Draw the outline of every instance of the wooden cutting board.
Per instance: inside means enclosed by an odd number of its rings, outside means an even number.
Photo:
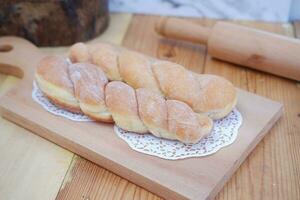
[[[2,116],[65,148],[78,154],[151,191],[163,197],[170,199],[206,199],[214,197],[251,151],[275,123],[282,114],[282,104],[238,89],[238,104],[237,106],[243,117],[243,124],[240,129],[236,142],[228,147],[222,149],[213,155],[201,158],[195,158],[173,161],[165,160],[135,152],[113,132],[112,125],[93,122],[74,122],[51,114],[46,111],[38,104],[32,100],[31,96],[33,76],[37,63],[44,55],[39,49],[27,41],[16,37],[2,37],[0,40],[0,72],[15,75],[23,78],[19,84],[0,99],[0,105]]]

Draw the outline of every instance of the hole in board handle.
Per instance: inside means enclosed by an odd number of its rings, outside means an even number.
[[[4,45],[0,45],[0,52],[8,52],[12,50],[13,48],[14,47],[8,44],[2,44]]]

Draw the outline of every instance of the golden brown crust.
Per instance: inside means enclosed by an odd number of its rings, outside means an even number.
[[[219,119],[224,117],[232,110],[236,103],[236,96],[235,87],[227,80],[221,77],[212,75],[199,75],[187,70],[182,66],[171,62],[158,60],[141,54],[140,53],[116,47],[115,45],[99,43],[90,49],[93,58],[93,62],[103,69],[108,76],[110,80],[121,80],[127,83],[135,89],[142,88],[147,88],[162,94],[168,98],[182,101],[188,104],[195,112],[205,114],[214,119]]]
[[[73,89],[73,85],[69,77],[68,72],[68,64],[64,57],[58,56],[45,56],[38,64],[38,66],[36,70],[36,73],[44,79],[44,80],[61,88],[72,94],[74,93]]]
[[[96,121],[107,123],[114,123],[114,121],[112,117],[111,116],[111,115],[106,117],[104,116],[97,116],[93,114],[91,114],[87,112],[83,114],[85,114],[85,115],[92,119]]]
[[[197,73],[197,79],[201,87],[201,94],[196,102],[196,107],[204,113],[213,119],[219,119],[224,117],[230,113],[236,104],[237,99],[236,90],[232,83],[222,77],[208,74],[202,75]]]
[[[176,139],[181,141],[185,143],[195,143],[199,141],[203,136],[207,134],[212,130],[213,124],[212,120],[207,116],[194,113],[192,109],[188,105],[183,102],[175,100],[166,100],[161,96],[154,92],[147,89],[138,89],[136,92],[138,101],[139,113],[140,117],[150,132],[156,136],[171,139]]]
[[[46,94],[48,93],[43,92],[44,94],[51,102],[59,107],[60,107],[71,112],[75,113],[82,114],[82,112],[80,108],[81,107],[70,105],[71,104],[67,104],[61,101],[57,98],[53,97],[49,95]]]
[[[155,75],[158,81],[163,94],[169,99],[172,99],[182,101],[186,103],[192,107],[194,111],[200,112],[195,106],[195,102],[197,102],[197,99],[201,90],[197,81],[193,75],[187,70],[185,68],[178,64],[166,61],[156,61],[152,66]]]
[[[39,74],[35,77],[46,95],[54,104],[72,112],[81,113],[81,111],[92,119],[98,121],[110,123],[114,122],[123,129],[140,133],[145,133],[149,131],[158,137],[180,140],[185,143],[194,143],[200,140],[202,136],[211,130],[212,124],[209,118],[205,116],[199,116],[185,103],[174,100],[166,100],[158,93],[151,89],[141,88],[136,91],[128,85],[119,81],[114,81],[109,83],[103,72],[96,65],[85,63],[76,63],[68,66],[68,74],[75,91],[75,95],[76,99],[71,97],[67,91],[60,87],[57,88],[50,85],[53,83],[44,80]],[[50,67],[45,65],[50,71],[57,67],[50,62]],[[73,105],[75,100],[79,102],[80,108]],[[41,74],[45,76],[46,72],[43,69]],[[70,105],[64,101],[71,100]]]
[[[126,130],[132,131],[140,133],[146,133],[147,129],[142,122],[139,116],[138,111],[136,95],[134,89],[128,85],[122,82],[118,81],[113,81],[108,83],[105,90],[106,96],[106,104],[109,111],[110,111],[115,122],[118,126]]]
[[[87,47],[84,43],[79,42],[71,46],[69,53],[69,57],[70,59],[73,63],[80,62],[91,62],[91,56]]]
[[[186,143],[194,143],[199,141],[202,137],[210,132],[213,126],[211,118],[216,119],[224,117],[232,110],[236,103],[236,92],[234,86],[227,80],[217,76],[211,75],[199,75],[187,70],[182,66],[171,62],[156,60],[135,52],[126,50],[109,44],[98,44],[88,49],[84,44],[80,43],[73,46],[70,52],[71,61],[77,61],[94,62],[97,66],[85,63],[78,63],[70,66],[70,70],[66,72],[67,63],[63,62],[61,57],[51,58],[46,58],[41,65],[47,66],[37,69],[37,73],[55,86],[58,86],[69,93],[60,92],[60,95],[65,95],[63,99],[55,98],[49,93],[49,98],[58,105],[76,112],[73,107],[77,99],[84,114],[98,121],[110,122],[115,121],[115,123],[123,129],[140,133],[146,133],[148,130],[156,136],[171,139],[176,139]],[[118,81],[109,82],[104,74],[108,75],[110,80],[122,80],[128,84]],[[65,101],[73,101],[73,106],[65,105]],[[72,99],[69,94],[73,95],[77,98]],[[72,80],[69,85],[70,75]],[[168,100],[163,98],[162,93]],[[53,76],[60,74],[57,78]]]
[[[160,95],[148,89],[142,88],[136,90],[136,94],[138,102],[138,107],[139,115],[141,119],[151,133],[158,137],[162,137],[171,139],[175,139],[176,138],[171,136],[173,135],[169,133],[168,128],[168,122],[167,107],[165,99]]]
[[[71,64],[69,67],[69,72],[70,78],[74,86],[74,90],[76,98],[82,103],[94,105],[98,105],[100,103],[104,103],[105,99],[104,94],[104,88],[105,86],[108,82],[108,80],[103,72],[96,66],[92,64],[88,63],[74,63],[76,64]]]
[[[235,105],[236,91],[233,85],[227,80],[221,77],[207,74],[203,75],[192,73],[186,70],[181,66],[177,64],[165,61],[157,61],[153,66],[153,70],[159,82],[161,88],[164,94],[170,99],[175,99],[186,103],[191,106],[194,111],[198,113],[203,113],[209,116],[214,119],[218,119],[224,117],[232,110]]]
[[[141,88],[145,88],[150,89],[160,94],[161,94],[159,87],[155,78],[154,77],[151,66],[151,60],[145,56],[141,54],[137,53],[133,51],[123,50],[120,54],[118,58],[119,64],[119,71],[122,78],[124,82],[125,82],[131,86],[135,89]]]
[[[192,110],[188,105],[180,101],[174,100],[167,100],[166,105],[167,103],[168,113],[168,126],[170,132],[176,133],[176,138],[181,141],[185,143],[195,143],[199,141],[206,133],[206,129],[204,130],[202,126],[200,126],[199,120],[201,120],[201,123],[206,125],[203,127],[207,128],[207,127],[211,130],[212,126],[212,122],[209,126],[207,123],[209,119],[207,116],[205,119],[200,119]]]
[[[100,43],[98,44],[93,46],[93,47],[90,51],[90,52],[92,59],[92,63],[96,64],[99,67],[105,72],[109,80],[122,80],[120,74],[118,66],[118,56],[121,50],[121,49],[114,46],[114,45],[104,43]]]
[[[79,106],[76,102],[74,95],[73,84],[69,78],[68,69],[68,64],[64,58],[60,56],[46,56],[40,61],[36,70],[36,79],[37,83],[44,94],[55,104],[72,112],[81,113]],[[64,91],[64,96],[60,96],[57,90]],[[75,99],[75,104],[74,102]]]
[[[69,66],[69,71],[70,77],[74,85],[75,96],[79,102],[80,107],[83,113],[98,121],[112,122],[112,116],[108,112],[105,101],[105,85],[109,82],[102,70],[96,66],[92,64],[86,63],[76,63]]]
[[[213,125],[213,120],[207,116],[203,114],[197,114],[199,126],[201,127],[202,137],[207,135],[212,131]]]

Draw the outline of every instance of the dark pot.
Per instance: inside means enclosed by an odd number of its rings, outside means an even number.
[[[0,5],[0,35],[15,35],[23,37],[31,41],[39,46],[55,46],[70,45],[76,42],[88,40],[100,34],[107,28],[109,20],[108,4],[108,0],[40,0],[36,1],[32,0],[25,1],[17,0],[1,0]]]

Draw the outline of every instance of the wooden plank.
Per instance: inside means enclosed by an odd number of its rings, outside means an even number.
[[[170,61],[185,65],[189,69],[200,74],[203,70],[203,66],[204,66],[206,50],[205,46],[197,46],[193,44],[189,43],[184,43],[173,40],[162,39],[159,35],[155,33],[154,28],[156,22],[158,21],[159,17],[138,15],[133,18],[130,26],[125,38],[123,42],[123,46],[127,47],[134,50],[141,51],[146,54],[162,59],[170,60]],[[203,24],[201,20],[194,21],[198,23]]]
[[[155,200],[161,198],[139,186],[129,182],[125,179],[118,176],[104,169],[98,165],[79,157],[78,159],[74,159],[72,167],[77,169],[75,170],[70,170],[64,182],[64,187],[61,188],[57,198],[60,199],[75,199],[83,197],[105,197],[112,196],[116,199],[124,199],[124,195],[128,199],[140,199]],[[198,47],[190,44],[185,44],[171,40],[159,42],[159,38],[152,29],[146,28],[150,31],[143,31],[145,27],[153,27],[156,20],[156,18],[139,16],[132,19],[130,27],[140,26],[139,33],[139,35],[149,39],[151,45],[143,49],[150,55],[156,55],[157,50],[160,58],[172,60],[173,62],[186,63],[188,58],[196,59],[196,62],[190,62],[191,70],[201,73],[205,58],[205,49],[203,46]],[[79,183],[87,179],[87,176],[98,177],[88,181],[90,183],[83,186]],[[123,45],[134,43],[134,37],[127,37],[124,41]],[[131,46],[132,49],[139,50],[141,43],[135,43],[136,45]],[[85,171],[90,168],[92,168],[93,176]],[[129,29],[127,35],[132,34],[133,29]],[[142,27],[138,20],[142,20]],[[114,179],[120,179],[117,183]],[[82,165],[83,161],[87,164]],[[104,176],[103,170],[107,175]],[[129,185],[128,187],[124,187],[124,182],[126,186]],[[113,190],[109,188],[118,188]]]
[[[32,100],[30,96],[32,85],[32,73],[27,73],[27,78],[20,83],[21,87],[16,88],[7,93],[1,100],[1,110],[4,117],[15,122],[39,135],[64,147],[136,183],[166,198],[177,199],[199,199],[212,198],[223,184],[232,174],[244,159],[281,115],[281,104],[243,91],[239,91],[239,97],[238,108],[243,116],[244,120],[243,126],[240,128],[238,141],[231,145],[230,148],[225,148],[213,155],[205,157],[200,159],[194,158],[175,161],[170,161],[144,155],[132,150],[114,133],[111,125],[93,122],[79,123],[55,116],[47,112],[40,106]],[[25,47],[27,51],[32,57],[30,60],[23,61],[26,65],[35,66],[32,62],[40,60],[39,55],[35,60],[32,55],[37,55],[29,47]],[[215,166],[223,166],[218,168]],[[190,182],[187,186],[186,182]]]
[[[245,68],[236,67],[235,65],[231,65],[220,61],[215,60],[211,61],[211,58],[208,56],[206,59],[206,63],[204,72],[209,73],[218,74],[227,78],[233,82],[236,85],[244,89],[249,89],[248,85],[247,76],[246,78],[247,71],[252,71]],[[286,35],[290,35],[292,32],[291,28],[292,28],[290,24],[283,24],[285,25],[277,24],[273,24],[253,22],[241,22],[238,24],[243,24],[252,27],[258,28],[275,32],[280,33]],[[215,22],[214,20],[202,20],[197,23],[208,26],[212,26]],[[244,196],[241,197],[247,196],[251,197],[253,192],[249,191],[247,193],[243,192]],[[187,43],[183,43],[179,45],[186,47]],[[170,41],[168,49],[173,45]],[[143,50],[142,47],[138,47],[137,46],[138,50]],[[142,24],[147,24],[144,26],[150,26],[143,21]],[[180,59],[176,60],[172,60],[176,62],[180,62]],[[140,19],[136,19],[137,23],[142,19],[138,18]],[[144,45],[145,47],[148,43],[146,41]],[[129,40],[128,43],[135,43]],[[150,36],[146,36],[150,41]],[[165,44],[168,42],[161,40]],[[197,45],[194,45],[194,48],[197,48]],[[253,70],[251,70],[255,73],[259,73]],[[145,31],[145,27],[141,29]],[[151,55],[155,55],[153,51]],[[255,89],[250,91],[255,92]],[[296,104],[292,106],[297,107]],[[154,41],[150,42],[154,44]],[[161,56],[162,59],[165,56]],[[211,62],[215,62],[212,65]],[[245,188],[251,188],[246,186]],[[240,197],[236,199],[241,199]],[[131,39],[134,40],[134,37]],[[198,48],[201,48],[199,45]],[[125,44],[126,46],[126,39]],[[254,183],[251,184],[255,185]],[[203,50],[203,45],[202,47]],[[295,92],[297,91],[292,91]]]
[[[54,144],[49,142],[44,139],[32,134],[28,131],[12,123],[5,120],[0,120],[0,128],[8,130],[9,131],[1,132],[1,142],[0,155],[1,159],[0,172],[0,190],[1,198],[6,199],[54,199],[64,178],[66,172],[70,163],[73,154],[66,150],[61,148]]]
[[[0,143],[0,190],[1,198],[8,199],[54,199],[56,196],[63,181],[74,154],[58,146],[32,134],[28,131],[0,117],[0,128],[1,132]],[[111,24],[105,33],[99,37],[94,39],[95,41],[104,40],[119,44],[121,42],[129,24],[131,18],[131,14],[113,14],[111,17]],[[12,76],[0,74],[0,97],[7,91],[18,83],[18,79]],[[42,48],[42,51],[49,54],[64,54],[68,47],[59,47],[57,48]]]
[[[75,155],[71,165],[58,194],[56,199],[74,199],[94,197],[98,198],[115,197],[112,199],[142,199],[155,200],[161,198],[154,194],[136,185],[121,177],[120,177],[98,165],[79,156]],[[90,41],[90,43],[101,41],[109,41],[116,44],[120,44],[127,30],[128,23],[131,19],[131,15],[118,14],[116,18],[114,13],[112,19],[112,23],[118,23],[120,26],[115,26],[108,31],[104,33],[104,36],[102,36],[98,39]],[[66,48],[57,50],[50,48],[46,48],[46,52],[54,53],[58,54],[62,52],[63,53],[68,49]],[[88,180],[89,184],[80,184],[83,182],[87,182]]]
[[[118,176],[107,170],[102,168],[95,164],[83,158],[77,156],[74,160],[71,168],[67,175],[68,178],[65,181],[59,193],[58,192],[57,200],[68,199],[116,199],[114,200],[121,199],[126,199],[130,200],[135,199],[140,199],[159,200],[160,198],[156,196],[136,185]]]
[[[299,194],[299,189],[293,190],[294,194],[286,187],[278,186],[282,179],[288,182],[291,178],[283,178],[281,175],[282,168],[276,167],[275,159],[279,162],[286,162],[289,167],[295,169],[290,172],[296,175],[293,181],[294,185],[293,188],[299,187],[299,182],[295,183],[296,177],[299,181],[299,171],[299,158],[297,153],[299,149],[296,144],[290,147],[280,145],[280,137],[285,138],[285,143],[288,139],[296,142],[300,140],[295,133],[295,128],[292,136],[286,136],[286,130],[275,128],[270,133],[257,147],[249,157],[225,186],[216,198],[219,199],[280,199],[278,193],[285,195],[286,199],[296,199]],[[256,91],[256,83],[264,84],[266,74],[227,64],[221,62],[213,61],[216,63],[212,66],[205,66],[206,73],[213,73],[222,75],[228,78],[236,85],[244,89],[248,89],[254,92]],[[132,47],[138,50],[142,49],[146,52],[153,55],[157,55],[162,58],[170,59],[176,62],[180,62],[181,57],[174,56],[174,49],[178,49],[175,52],[187,50],[184,48],[195,48],[192,50],[200,51],[203,60],[199,59],[198,62],[200,63],[204,62],[205,54],[205,47],[172,41],[160,40],[158,43],[159,38],[151,30],[146,37],[149,41],[151,48],[147,48],[146,44],[140,44]],[[291,26],[288,24],[275,24],[252,22],[244,22],[242,24],[267,30],[287,35],[291,35]],[[285,106],[285,115],[278,125],[282,127],[282,122],[287,127],[290,119],[285,118],[294,118],[292,123],[294,126],[297,119],[297,111],[299,117],[299,106],[294,104],[300,101],[295,97],[290,97],[282,103],[289,105],[289,111],[294,110],[294,113],[288,113]],[[82,188],[79,184],[72,179],[64,189],[63,192],[68,191],[69,194],[76,193],[76,199],[87,193],[80,192],[78,193],[74,192]],[[99,192],[96,186],[101,188],[106,186],[106,182],[97,183],[95,180],[95,184],[84,186],[93,188],[87,194],[105,194],[108,192],[104,189]],[[137,22],[141,19],[141,23],[152,27],[155,19],[148,17],[139,17],[134,18],[132,24],[140,24]],[[77,176],[80,180],[85,177],[87,168],[82,167],[82,170],[73,172],[71,177]],[[291,91],[291,85],[286,88],[281,86],[279,90],[286,90],[286,93],[299,93],[293,86]],[[212,20],[200,20],[196,22],[202,24],[209,26],[216,22]],[[275,153],[280,151],[293,156],[291,160],[286,160],[284,155],[278,155]],[[275,85],[267,86],[272,90],[278,91],[276,83],[279,79],[272,76],[275,80]],[[123,44],[134,43],[135,38],[127,37]],[[203,66],[200,64],[191,70],[199,71],[205,70]],[[282,135],[276,137],[278,141],[267,139],[274,137],[274,133],[282,132]],[[156,197],[144,195],[136,199],[154,199]],[[249,73],[256,74],[257,80],[248,79]],[[101,177],[99,167],[95,164],[90,163],[94,167],[99,169],[95,176]],[[117,195],[123,193],[116,190],[117,192],[111,191],[108,193]],[[140,190],[137,186],[135,190],[136,195]],[[67,196],[60,196],[61,199],[68,199]],[[276,95],[282,95],[279,99],[284,98],[282,93]],[[295,102],[291,106],[290,102]],[[289,173],[287,169],[284,173]],[[163,46],[161,49],[157,46]],[[273,155],[277,157],[272,159]],[[151,194],[145,191],[145,194]],[[273,163],[268,163],[273,160]],[[290,195],[291,198],[286,198]],[[253,83],[248,85],[249,82]]]
[[[32,134],[27,130],[5,120],[1,116],[0,121],[1,138],[0,136],[0,190],[1,198],[6,199],[30,199],[35,200],[42,199],[54,199],[64,178],[65,174],[72,159],[73,153],[63,149],[54,144],[49,142],[42,138]],[[2,95],[9,89],[18,82],[18,79],[14,77],[8,77],[5,75],[0,75],[0,95]]]
[[[247,90],[267,97],[278,101],[284,103],[284,116],[252,153],[218,195],[216,199],[296,199],[300,196],[299,161],[300,156],[299,146],[296,141],[300,141],[300,137],[299,133],[300,127],[299,119],[300,107],[300,88],[296,86],[296,82],[253,70],[215,60],[208,57],[205,66],[205,73],[212,73],[224,76],[231,81],[237,86]],[[241,24],[289,36],[293,36],[293,30],[291,24],[268,24],[251,22]]]
[[[204,199],[214,197],[218,191],[238,167],[248,154],[256,145],[280,116],[281,114],[281,104],[243,91],[238,91],[239,97],[238,107],[244,118],[244,122],[237,141],[228,148],[224,148],[216,154],[199,159],[195,158],[175,161],[169,161],[150,156],[143,155],[130,149],[127,145],[114,134],[111,125],[100,123],[91,122],[81,123],[75,122],[56,116],[44,111],[44,109],[33,101],[30,96],[32,88],[32,82],[33,76],[32,67],[36,65],[43,55],[37,48],[25,41],[15,38],[1,38],[0,43],[4,41],[14,46],[14,50],[10,54],[0,55],[2,60],[7,64],[20,67],[24,71],[25,77],[20,84],[20,86],[7,93],[1,100],[1,108],[3,116],[33,131],[37,134],[50,140],[81,155],[106,168],[164,197],[174,199]],[[139,39],[138,35],[131,34],[130,37],[138,38],[134,42],[140,43],[151,42],[150,40],[143,41]],[[188,65],[191,59],[186,59],[184,65]],[[17,60],[15,55],[22,55]],[[134,29],[141,29],[137,25]],[[197,67],[197,63],[191,66]]]

